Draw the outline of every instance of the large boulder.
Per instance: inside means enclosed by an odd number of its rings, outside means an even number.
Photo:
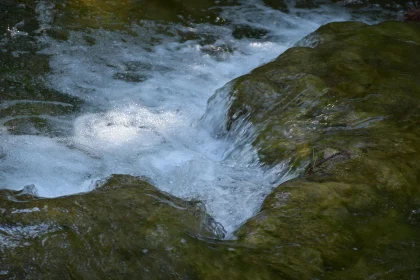
[[[252,123],[252,130],[242,134],[251,137],[262,164],[270,166],[286,161],[300,177],[278,186],[265,201],[260,212],[236,231],[237,240],[221,241],[223,230],[205,211],[200,203],[184,201],[159,191],[142,179],[123,175],[116,175],[101,183],[90,193],[51,199],[39,199],[29,186],[24,192],[0,191],[0,277],[12,279],[54,279],[58,278],[93,279],[315,279],[419,279],[420,253],[419,246],[420,198],[418,187],[420,168],[419,158],[420,74],[418,67],[420,60],[420,26],[389,21],[373,27],[359,23],[337,23],[326,25],[272,62],[230,83],[228,119],[223,128],[235,134],[243,124]],[[2,102],[0,117],[10,133],[61,136],[46,119],[77,113],[82,103],[79,99],[49,89],[44,85],[43,76],[49,72],[48,56],[37,54],[38,46],[30,37],[9,35],[8,48],[0,57],[0,63],[8,70],[0,71]],[[63,7],[58,4],[56,21],[62,27],[50,31],[65,39],[67,28],[96,27],[97,22],[87,20],[92,13],[110,29],[124,27],[131,11],[128,1],[121,1],[120,11],[113,16],[105,2],[73,0]],[[26,46],[30,51],[13,58],[17,46]],[[34,5],[18,6],[34,14]],[[22,30],[30,34],[39,28],[34,22],[31,30]],[[182,6],[191,2],[167,1]],[[180,10],[202,13],[193,7]]]
[[[416,117],[418,101],[419,75],[418,67],[420,31],[419,26],[395,22],[388,22],[373,26],[349,22],[328,24],[298,43],[316,45],[316,48],[298,47],[290,49],[274,61],[255,70],[248,75],[243,76],[234,81],[230,96],[233,100],[229,113],[228,128],[243,117],[248,118],[258,132],[253,145],[258,148],[261,160],[268,164],[274,164],[291,157],[296,161],[308,161],[328,148],[338,145],[348,150],[358,143],[368,145],[366,136],[375,141],[374,145],[388,146],[391,137],[407,131],[407,139],[416,140]],[[370,130],[370,135],[360,135],[356,132]],[[344,139],[345,143],[353,142],[353,145],[340,143]],[[386,129],[388,138],[382,137]]]
[[[142,178],[125,175],[114,175],[98,184],[96,188],[88,193],[52,199],[43,199],[36,197],[36,189],[32,186],[27,186],[22,192],[16,192],[4,190],[0,191],[0,267],[1,277],[8,279],[189,279],[242,279],[254,280],[275,279],[289,279],[296,274],[293,267],[299,259],[288,255],[288,249],[274,255],[258,246],[243,245],[233,240],[223,240],[224,229],[208,215],[200,202],[194,201],[184,201],[156,189]],[[302,267],[302,273],[306,272],[306,268]]]
[[[199,238],[223,238],[223,229],[208,216],[199,202],[186,202],[161,192],[140,178],[115,174],[90,193],[52,199],[40,199],[33,195],[33,187],[28,187],[22,192],[0,191],[0,251],[0,271],[10,279],[55,279],[62,277],[69,279],[99,279],[114,278],[164,279],[177,274],[181,277],[192,278],[194,258],[201,253],[205,256],[206,247],[200,243]]]
[[[288,250],[288,257],[295,259],[288,267],[294,270],[287,277],[298,279],[317,277],[324,279],[404,279],[420,277],[419,271],[420,259],[418,216],[420,205],[420,125],[420,25],[397,22],[386,22],[372,26],[359,23],[345,22],[325,25],[271,62],[234,81],[227,86],[228,119],[224,127],[233,136],[236,130],[247,136],[243,130],[249,128],[245,123],[252,123],[253,145],[258,151],[261,164],[271,166],[287,160],[299,177],[277,187],[265,201],[261,211],[237,231],[238,242],[268,250],[267,263],[275,263],[273,256]]]

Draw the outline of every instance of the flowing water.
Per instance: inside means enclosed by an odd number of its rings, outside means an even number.
[[[49,1],[38,1],[36,10],[39,27],[36,38],[39,45],[38,55],[49,55],[50,72],[44,78],[49,87],[84,101],[80,111],[64,118],[59,116],[44,116],[55,121],[63,132],[54,136],[27,134],[14,135],[5,128],[1,129],[0,188],[20,189],[28,185],[34,185],[40,197],[54,197],[89,191],[96,181],[116,173],[148,177],[155,186],[178,197],[203,201],[209,213],[230,233],[258,210],[263,200],[273,187],[296,175],[289,172],[286,158],[283,165],[268,169],[260,166],[250,142],[252,136],[242,135],[240,130],[235,136],[225,135],[223,126],[226,113],[226,99],[213,99],[204,118],[208,99],[220,88],[222,97],[228,93],[229,86],[222,88],[227,82],[273,59],[306,35],[327,22],[350,20],[353,16],[341,5],[331,5],[309,10],[293,10],[287,14],[270,8],[257,1],[241,1],[241,4],[223,6],[213,22],[176,22],[144,20],[127,25],[125,30],[113,30],[109,28],[73,28],[64,39],[54,39],[46,31],[54,27],[57,10]],[[10,42],[28,34],[21,30],[26,23],[22,22],[1,31]],[[40,102],[27,100],[2,103],[3,108],[18,103]]]

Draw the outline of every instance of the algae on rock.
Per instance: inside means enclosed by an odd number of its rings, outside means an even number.
[[[294,169],[305,168],[302,176],[279,186],[265,201],[260,212],[235,232],[239,240],[221,241],[222,230],[197,202],[186,202],[161,192],[139,178],[122,175],[114,176],[90,193],[52,199],[42,199],[6,190],[0,191],[0,272],[10,278],[50,278],[105,279],[125,278],[160,279],[165,278],[190,279],[364,279],[369,277],[378,279],[419,278],[420,197],[419,193],[420,151],[420,29],[419,25],[394,22],[387,22],[373,26],[356,23],[335,23],[324,26],[274,61],[234,81],[230,97],[229,119],[223,128],[231,129],[245,118],[253,124],[256,134],[253,144],[258,150],[261,162],[270,166],[289,158]],[[79,99],[48,89],[41,77],[49,71],[47,56],[37,54],[38,47],[30,36],[13,38],[6,44],[9,49],[0,55],[0,62],[6,70],[0,71],[2,101],[0,115],[10,133],[21,134],[39,133],[54,137],[66,134],[49,122],[52,117],[69,115],[77,111],[82,103]],[[105,28],[121,30],[131,23],[129,2],[123,1],[116,14],[102,6],[106,2],[73,0],[68,7],[58,5],[57,26],[86,29],[97,27],[98,22],[88,19],[95,9],[98,20],[105,20]],[[159,14],[163,20],[173,20],[179,14],[195,17],[196,21],[212,21],[212,12],[198,10],[193,2],[167,1],[177,13]],[[51,35],[66,41],[67,33],[52,29]],[[27,52],[16,56],[15,45],[27,47]],[[257,37],[245,30],[241,37]],[[33,32],[38,28],[33,22],[33,28],[24,32]],[[27,11],[33,12],[34,6],[28,5]],[[87,38],[87,44],[95,44],[94,40]],[[149,16],[154,17],[152,2]]]
[[[9,191],[1,191],[0,243],[2,253],[0,257],[0,269],[10,278],[40,279],[61,277],[82,279],[101,279],[134,276],[147,279],[165,278],[172,274],[188,275],[185,250],[199,250],[198,241],[194,236],[215,238],[223,236],[223,229],[208,216],[198,202],[186,202],[159,191],[140,178],[121,175],[114,175],[96,189],[89,193],[53,199],[41,199],[25,194]]]
[[[275,266],[266,263],[266,251],[252,246],[243,246],[234,241],[222,241],[224,229],[206,213],[200,202],[182,200],[159,191],[141,178],[124,175],[113,175],[105,181],[98,184],[97,188],[88,193],[52,199],[43,199],[32,196],[37,190],[30,186],[21,192],[16,192],[4,190],[0,191],[0,272],[10,279],[56,279],[60,277],[67,279],[241,279],[255,280],[273,279],[290,274],[287,263],[291,258],[285,254],[283,258],[278,259]]]
[[[50,56],[38,53],[44,46],[39,42],[40,26],[37,20],[37,5],[32,1],[19,0],[21,1],[8,1],[0,4],[0,8],[9,11],[3,15],[0,27],[10,32],[0,35],[0,45],[3,49],[0,53],[0,125],[4,125],[10,133],[15,134],[45,135],[50,137],[63,136],[70,133],[71,129],[61,126],[67,120],[69,115],[76,113],[81,109],[82,101],[78,98],[49,88],[44,77],[50,73]]]
[[[239,125],[246,119],[253,124],[255,136],[254,145],[263,164],[274,165],[288,159],[295,170],[303,170],[300,177],[278,186],[264,202],[261,212],[237,230],[238,242],[270,251],[266,259],[271,263],[272,256],[288,250],[288,255],[296,258],[290,267],[295,269],[291,278],[302,279],[317,277],[325,279],[366,279],[370,277],[388,279],[419,277],[420,251],[418,245],[420,233],[415,215],[420,207],[420,125],[420,25],[397,22],[386,22],[372,26],[359,23],[346,22],[326,24],[275,60],[228,84],[232,89],[228,98],[231,104],[228,110],[227,130]]]
[[[59,26],[74,29],[99,28],[103,28],[111,30],[129,30],[132,24],[140,22],[142,20],[150,20],[166,22],[176,22],[188,25],[192,23],[202,23],[204,22],[219,25],[224,23],[219,6],[236,4],[236,1],[229,0],[217,1],[213,0],[187,1],[171,0],[137,1],[125,0],[121,1],[109,0],[102,1],[96,0],[68,0],[64,1],[53,1],[58,12],[56,16],[55,21]],[[61,37],[62,29],[58,29],[58,36]]]

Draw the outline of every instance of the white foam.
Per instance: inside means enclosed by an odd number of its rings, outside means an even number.
[[[260,168],[251,145],[237,153],[233,153],[237,144],[229,139],[215,137],[215,130],[221,129],[221,113],[214,112],[215,117],[207,117],[207,122],[198,122],[205,111],[208,98],[219,88],[229,81],[273,59],[303,37],[328,21],[350,19],[348,14],[321,8],[322,13],[301,18],[269,9],[258,2],[244,1],[243,5],[225,8],[222,16],[234,24],[245,24],[270,30],[269,35],[263,40],[249,39],[237,40],[232,37],[232,26],[211,26],[204,24],[187,27],[172,25],[165,28],[174,34],[180,31],[211,34],[218,38],[214,44],[205,46],[209,50],[216,50],[214,56],[205,51],[198,41],[192,40],[181,42],[178,37],[156,33],[157,23],[145,22],[132,28],[140,35],[136,38],[123,33],[101,30],[92,30],[88,35],[95,38],[96,44],[92,46],[84,43],[83,32],[71,32],[69,41],[59,42],[46,37],[42,39],[51,46],[42,52],[52,54],[51,65],[53,71],[48,80],[52,87],[85,100],[90,106],[87,112],[74,119],[74,134],[66,138],[48,138],[37,136],[11,136],[3,133],[0,137],[3,150],[0,154],[0,187],[18,189],[34,183],[40,196],[53,197],[89,191],[95,181],[116,173],[149,176],[158,188],[183,198],[203,200],[209,213],[230,233],[258,210],[266,195],[280,182],[292,178],[293,174],[288,173],[287,162],[269,171]],[[41,25],[44,30],[50,23],[52,8],[45,4],[39,10],[48,10],[39,17],[45,21]],[[143,80],[138,82],[115,79],[117,73],[121,78],[128,74]],[[151,36],[160,38],[160,43],[152,43]],[[223,103],[218,104],[223,112]],[[231,50],[225,52],[223,46]]]

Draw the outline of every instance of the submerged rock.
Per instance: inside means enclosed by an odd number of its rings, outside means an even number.
[[[282,0],[264,0],[264,4],[274,9],[279,10],[283,12],[289,12],[287,4]]]
[[[1,1],[0,8],[8,12],[1,15],[0,28],[9,31],[0,35],[0,126],[4,126],[9,133],[20,135],[26,134],[33,135],[43,135],[51,137],[70,135],[71,128],[67,126],[63,127],[63,122],[68,121],[70,115],[79,112],[83,102],[79,98],[51,89],[47,84],[44,77],[50,73],[50,56],[38,52],[45,46],[40,43],[39,36],[42,29],[37,19],[37,5],[32,1],[18,0],[20,1]]]
[[[254,145],[263,164],[273,165],[288,159],[302,176],[277,187],[264,203],[261,212],[251,219],[237,231],[238,243],[266,250],[265,261],[275,266],[274,256],[281,255],[287,250],[289,273],[285,279],[310,279],[314,277],[325,279],[406,279],[419,277],[420,250],[418,246],[420,231],[415,217],[420,205],[420,125],[420,25],[397,22],[386,22],[372,26],[359,23],[346,22],[325,25],[290,49],[275,60],[230,83],[230,88],[227,130],[236,129],[243,124],[244,119],[253,124]]]
[[[259,28],[254,28],[248,25],[240,25],[236,26],[232,33],[233,37],[236,39],[250,38],[257,39],[261,39],[269,33],[269,31],[265,29]]]

